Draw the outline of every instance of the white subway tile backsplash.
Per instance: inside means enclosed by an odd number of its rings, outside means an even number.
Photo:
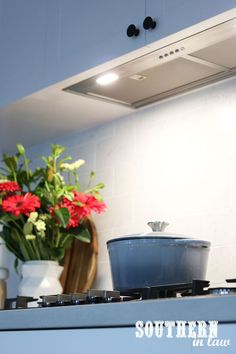
[[[158,219],[171,223],[167,230],[174,233],[179,233],[210,241],[212,245],[209,258],[208,277],[215,283],[223,281],[225,277],[236,277],[236,79],[230,79],[214,85],[137,110],[130,115],[82,133],[64,136],[56,142],[68,145],[68,154],[72,154],[75,159],[82,158],[86,160],[86,166],[81,168],[81,184],[86,185],[91,169],[96,171],[95,183],[103,180],[106,186],[103,195],[108,206],[107,212],[94,217],[98,230],[100,247],[97,279],[94,287],[111,288],[111,280],[106,241],[111,238],[139,232],[149,232],[146,222]],[[47,150],[46,144],[32,148],[32,154]]]
[[[235,270],[236,248],[236,241],[234,244],[230,244],[226,246],[212,248],[209,257],[208,269],[207,274],[207,278],[212,280],[212,286],[219,286],[223,285],[226,278],[230,279],[231,278],[235,278]]]
[[[135,191],[135,183],[136,177],[134,169],[130,169],[130,163],[125,161],[124,163],[117,164],[114,168],[114,180],[113,195],[114,197],[123,195],[127,195],[129,196],[132,192],[132,195]]]
[[[95,219],[99,229],[104,230],[102,229],[107,229],[108,227],[112,229],[123,225],[130,222],[133,223],[134,213],[133,214],[134,209],[133,198],[121,197],[115,197],[113,198],[107,198],[106,201],[107,207],[107,211],[103,214],[94,216]]]
[[[108,262],[99,262],[98,265],[98,269],[95,282],[93,286],[96,289],[112,289],[112,284],[110,267]]]
[[[111,167],[116,165],[120,163],[127,162],[131,163],[134,158],[134,137],[129,139],[125,138],[124,136],[118,139],[111,138],[104,140],[98,142],[96,146],[96,168],[107,167]],[[131,142],[131,147],[130,145]]]
[[[107,199],[112,197],[113,192],[114,180],[114,168],[112,167],[108,168],[100,169],[96,169],[95,172],[95,177],[92,183],[94,185],[98,183],[102,182],[105,184],[105,188],[103,189],[102,189],[101,193],[104,199],[107,200]]]
[[[109,261],[107,247],[106,242],[111,239],[113,238],[113,234],[112,229],[109,228],[105,229],[101,229],[98,227],[97,226],[98,236],[99,234],[98,243],[99,249],[98,260],[99,264],[101,262],[108,262]]]

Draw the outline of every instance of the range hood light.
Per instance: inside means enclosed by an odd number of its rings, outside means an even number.
[[[96,79],[96,83],[98,83],[100,85],[107,85],[115,81],[119,78],[117,74],[113,73],[107,73],[101,76]]]

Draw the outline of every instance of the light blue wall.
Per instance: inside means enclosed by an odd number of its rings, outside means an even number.
[[[150,42],[158,40],[168,35],[232,8],[236,6],[236,0],[203,0],[197,1],[191,0],[131,0],[109,1],[103,0],[98,2],[94,0],[85,1],[71,0],[43,0],[39,1],[33,0],[0,0],[0,46],[1,50],[0,61],[0,107],[64,79],[79,73],[141,47]],[[154,31],[144,31],[141,24],[146,15],[151,15],[157,19],[158,25]],[[141,30],[139,38],[127,38],[126,29],[130,23],[135,23]]]

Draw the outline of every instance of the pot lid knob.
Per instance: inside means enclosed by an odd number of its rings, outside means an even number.
[[[154,221],[156,222],[148,222],[147,225],[150,226],[153,232],[164,232],[165,228],[169,225],[168,223],[159,221]]]

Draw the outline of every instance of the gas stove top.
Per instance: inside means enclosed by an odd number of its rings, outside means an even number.
[[[217,295],[223,295],[236,294],[236,287],[228,286],[231,283],[236,283],[236,279],[226,279],[226,285],[222,287],[210,287],[210,282],[205,280],[194,280],[189,283],[183,283],[159,285],[157,286],[126,290],[122,292],[114,290],[101,290],[91,289],[84,293],[83,293],[48,295],[41,296],[39,300],[32,297],[24,296],[20,296],[13,298],[6,299],[5,304],[5,310],[14,309],[25,309],[31,306],[33,302],[38,308],[55,307],[81,305],[85,305],[106,303],[110,303],[156,299],[172,298],[192,296]]]

